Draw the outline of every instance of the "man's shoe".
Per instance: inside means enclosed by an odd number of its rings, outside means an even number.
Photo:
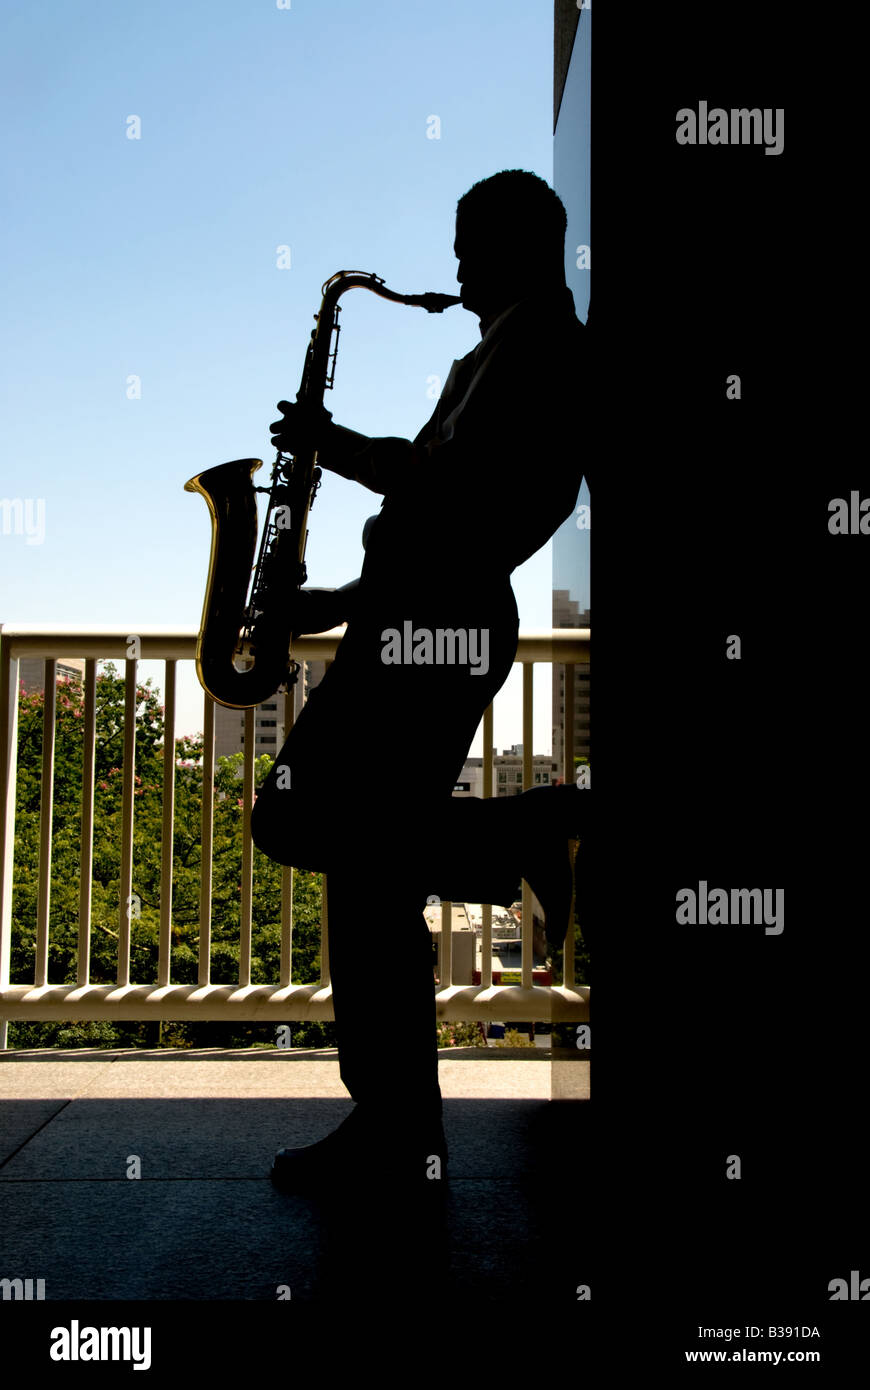
[[[273,1184],[282,1191],[296,1193],[324,1193],[359,1187],[370,1188],[380,1186],[417,1191],[436,1191],[446,1179],[447,1145],[440,1117],[428,1115],[413,1117],[371,1113],[358,1104],[338,1129],[319,1142],[302,1148],[282,1148],[273,1159],[270,1175]]]

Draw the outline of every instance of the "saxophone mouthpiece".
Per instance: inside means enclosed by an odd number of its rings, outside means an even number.
[[[452,306],[461,303],[461,297],[432,292],[428,292],[419,296],[420,305],[431,313],[440,313]]]

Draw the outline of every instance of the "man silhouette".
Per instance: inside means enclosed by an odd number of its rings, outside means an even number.
[[[348,621],[334,661],[307,700],[257,798],[252,815],[253,842],[273,860],[328,873],[329,957],[341,1076],[357,1106],[337,1130],[315,1146],[276,1154],[271,1177],[285,1190],[307,1190],[355,1175],[423,1183],[435,1157],[447,1164],[438,1075],[431,940],[422,910],[428,898],[510,903],[526,878],[545,909],[548,939],[560,946],[567,930],[572,888],[570,842],[584,838],[589,799],[574,786],[542,787],[513,798],[454,798],[451,794],[483,713],[510,672],[516,653],[519,620],[509,574],[548,540],[574,509],[586,461],[581,459],[577,411],[585,380],[586,344],[564,273],[565,210],[554,191],[532,173],[511,169],[476,183],[457,203],[455,244],[462,305],[480,318],[481,343],[451,368],[434,413],[413,442],[393,437],[370,438],[333,424],[330,415],[281,401],[272,443],[291,452],[313,437],[320,465],[383,495],[381,510],[369,529],[361,576],[341,591],[303,591],[296,631],[317,632]],[[390,1042],[374,1037],[373,1019],[389,1014]],[[396,982],[388,1003],[377,997],[378,984],[391,975]]]

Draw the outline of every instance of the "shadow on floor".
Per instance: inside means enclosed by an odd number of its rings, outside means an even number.
[[[0,1126],[0,1277],[45,1278],[47,1299],[148,1300],[275,1300],[284,1288],[294,1301],[325,1305],[337,1299],[359,1306],[440,1305],[446,1300],[498,1302],[543,1285],[550,1300],[573,1302],[576,1285],[587,1280],[592,1253],[580,1238],[571,1214],[579,1212],[588,1174],[589,1102],[572,1101],[444,1099],[444,1123],[450,1152],[449,1179],[422,1200],[348,1191],[318,1201],[278,1193],[267,1178],[272,1152],[284,1145],[311,1144],[334,1129],[353,1105],[342,1099],[78,1098],[5,1101]]]

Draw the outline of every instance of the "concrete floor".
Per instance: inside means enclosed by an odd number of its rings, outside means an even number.
[[[354,1108],[340,1080],[335,1051],[8,1051],[0,1056],[0,1277],[44,1278],[46,1300],[275,1300],[284,1285],[294,1302],[326,1305],[337,1297],[410,1300],[498,1302],[544,1287],[548,1302],[574,1303],[589,1254],[579,1234],[589,1162],[589,1062],[565,1051],[442,1049],[440,1071],[450,1176],[426,1209],[356,1197],[319,1202],[278,1193],[267,1178],[274,1150],[314,1142],[329,1133]],[[141,1177],[131,1179],[132,1155],[140,1159]]]

